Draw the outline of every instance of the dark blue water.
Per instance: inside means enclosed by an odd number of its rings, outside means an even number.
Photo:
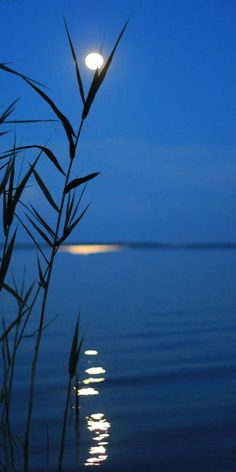
[[[80,391],[89,388],[88,395],[72,396],[65,453],[65,470],[85,470],[96,465],[100,471],[134,471],[144,469],[155,472],[234,472],[236,467],[236,294],[235,286],[236,251],[185,251],[127,250],[122,252],[83,256],[59,254],[55,270],[48,307],[47,320],[61,314],[45,331],[38,376],[32,439],[32,471],[54,470],[58,454],[58,442],[61,431],[67,380],[67,361],[75,318],[81,312],[81,333],[85,335],[79,371],[80,383],[77,387]],[[33,338],[26,338],[19,358],[14,393],[14,415],[12,420],[19,435],[24,421],[24,405],[27,397],[26,381]],[[28,276],[30,280],[33,252],[18,251],[15,262],[15,274],[19,276],[25,263],[28,267]],[[5,298],[2,307],[7,314],[13,309]],[[96,355],[84,354],[84,350],[97,350]],[[99,368],[99,371],[84,372],[92,368]],[[33,322],[27,333],[33,332]]]

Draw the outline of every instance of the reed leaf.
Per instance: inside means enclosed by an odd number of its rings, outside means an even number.
[[[9,208],[9,219],[10,223],[12,222],[16,207],[18,203],[19,202],[23,191],[26,187],[26,185],[32,173],[37,162],[39,157],[37,157],[33,164],[30,167],[30,168],[23,178],[22,180],[16,189]]]
[[[7,224],[9,227],[12,221],[12,207],[13,193],[14,185],[15,165],[15,154],[14,149],[13,147],[12,160],[12,164],[10,169],[9,186],[8,184],[7,195]]]
[[[69,191],[94,178],[100,174],[99,172],[96,172],[80,178],[77,178],[73,180],[69,183],[68,184],[65,189],[65,193],[68,193]]]
[[[9,157],[12,158],[13,150],[11,150],[7,153],[8,152],[3,153],[0,157],[0,161],[1,160],[5,159]],[[16,150],[15,155],[16,155],[20,153],[20,150],[19,152],[17,151]]]
[[[6,329],[5,318],[3,315],[2,322],[3,326],[3,330],[5,335],[4,340],[5,345],[5,349],[7,364],[8,366],[10,363],[10,350],[9,343],[8,334],[5,334],[6,333]]]
[[[5,290],[15,298],[18,302],[22,304],[23,303],[23,299],[22,298],[15,289],[14,289],[4,282],[2,286],[4,290]]]
[[[73,338],[70,352],[68,368],[70,379],[71,380],[72,380],[76,372],[79,356],[83,340],[83,336],[79,342],[79,327],[80,315],[79,315],[75,326]]]
[[[80,94],[83,104],[85,104],[85,97],[83,85],[77,59],[73,45],[69,32],[67,24],[65,19],[64,17],[64,22],[68,39],[70,46],[71,51],[75,67],[77,80],[78,82]]]
[[[33,282],[29,287],[24,296],[23,301],[23,305],[27,306],[27,303],[28,299],[30,296],[32,292],[33,288],[35,284],[35,282]]]
[[[5,188],[3,191],[3,228],[5,237],[7,237],[8,230],[7,217],[8,219],[7,204],[7,194]]]
[[[33,172],[33,173],[39,186],[44,194],[44,195],[53,208],[59,213],[59,209],[55,202],[54,201],[51,195],[43,181],[39,175],[34,169]]]
[[[43,273],[41,266],[39,257],[37,257],[38,270],[39,274],[40,285],[44,288],[46,288],[46,283]]]
[[[100,73],[99,73],[97,68],[87,97],[86,100],[82,114],[82,120],[86,119],[88,115],[91,106],[93,102],[97,92],[99,89],[107,73],[112,61],[114,55],[120,41],[123,35],[128,24],[128,20],[127,20],[119,35],[114,47],[111,53],[102,69]]]
[[[10,115],[14,112],[16,103],[19,101],[19,97],[18,99],[14,100],[5,110],[0,116],[0,125],[4,123],[7,119],[9,115]]]
[[[35,222],[27,215],[26,216],[31,223],[32,225],[40,235],[46,242],[50,247],[53,247],[53,243],[52,242],[47,235],[43,232],[41,228],[37,226]],[[31,237],[33,238],[32,235]]]
[[[16,325],[21,320],[25,314],[25,312],[23,312],[18,316],[17,317],[9,326],[8,326],[3,334],[3,335],[0,336],[0,341],[1,343],[4,339]]]
[[[5,123],[10,124],[22,124],[39,123],[57,122],[59,121],[55,119],[23,119],[21,120],[6,120]]]
[[[84,193],[86,189],[87,185],[88,184],[86,184],[83,189],[80,195],[79,199],[77,203],[73,209],[73,214],[72,212],[69,222],[69,224],[70,226],[73,221],[76,215],[80,204]]]
[[[36,84],[45,88],[48,88],[45,85],[40,82],[37,81],[12,69],[8,67],[6,63],[0,63],[0,69],[1,69],[5,71],[13,74],[20,77],[25,80],[28,80],[35,84]]]
[[[32,211],[31,213],[37,220],[49,233],[52,237],[55,237],[55,233],[52,228],[48,225],[44,219],[33,206],[33,205],[30,204],[31,209],[32,207]]]
[[[100,87],[107,73],[113,59],[113,57],[120,41],[127,27],[129,20],[127,20],[122,29],[120,33],[113,49],[111,53],[101,71],[98,78],[98,88]]]
[[[87,118],[89,111],[94,99],[98,89],[98,80],[99,74],[98,69],[97,69],[94,74],[93,80],[90,87],[86,100],[83,110],[81,119],[84,120]]]
[[[67,203],[65,215],[64,226],[64,231],[69,224],[71,216],[71,213],[74,206],[75,193],[74,192],[72,198],[70,194],[69,195],[67,201]]]
[[[60,246],[70,234],[80,221],[83,217],[88,209],[90,205],[89,203],[87,206],[76,220],[68,227],[64,229],[63,235],[57,242],[57,246]]]
[[[6,167],[8,166],[9,162],[4,163],[0,168],[0,171]]]
[[[40,246],[32,234],[19,216],[20,215],[16,215],[17,218],[25,230],[36,246],[44,258],[47,264],[49,264],[49,262],[47,258],[42,250]]]
[[[48,148],[44,146],[38,145],[30,145],[26,146],[23,146],[14,148],[14,151],[19,151],[29,149],[39,149],[45,153],[50,160],[61,173],[65,176],[65,173],[59,163],[56,157],[52,151]],[[9,151],[10,150],[6,151],[6,154],[7,156],[10,151]]]
[[[7,166],[7,168],[5,172],[5,174],[0,184],[0,195],[2,194],[6,187],[10,174],[12,164],[11,161],[8,161],[4,166],[3,165],[1,169],[6,166]]]
[[[12,254],[14,246],[17,229],[16,229],[7,248],[5,253],[2,258],[1,262],[0,271],[0,290],[2,289],[4,280],[8,269]]]
[[[75,138],[75,134],[71,124],[64,114],[61,112],[49,96],[46,94],[39,88],[35,85],[36,81],[34,81],[26,76],[8,67],[4,64],[0,64],[0,69],[18,76],[22,79],[40,95],[42,99],[46,101],[61,122],[64,128],[69,142],[70,148],[70,157],[72,160],[75,156],[75,148],[73,139],[73,135]]]

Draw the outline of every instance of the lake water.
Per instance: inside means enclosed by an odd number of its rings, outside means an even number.
[[[75,321],[79,311],[84,342],[79,368],[79,395],[72,395],[70,408],[64,462],[64,471],[81,471],[95,466],[101,471],[120,472],[143,470],[154,472],[234,472],[236,468],[236,273],[236,251],[230,250],[125,250],[85,256],[66,253],[58,254],[48,306],[47,322],[59,313],[61,315],[45,330],[40,359],[31,443],[32,450],[31,471],[54,470],[58,455],[58,442],[61,432],[66,391],[68,355]],[[13,399],[14,411],[11,420],[17,434],[21,435],[27,391],[28,367],[34,339],[30,337],[24,340],[24,349],[19,353]],[[15,257],[15,275],[20,276],[24,264],[30,280],[33,252],[20,250]],[[13,308],[3,296],[2,311],[9,314]],[[29,326],[27,334],[33,333],[34,326]]]

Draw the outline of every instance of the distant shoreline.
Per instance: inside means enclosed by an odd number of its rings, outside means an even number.
[[[236,242],[198,242],[176,243],[150,242],[132,242],[128,241],[126,242],[122,241],[114,242],[107,242],[101,241],[103,242],[72,242],[67,244],[63,244],[62,247],[66,248],[67,247],[78,246],[82,247],[91,246],[101,246],[99,247],[107,246],[111,247],[113,246],[121,249],[141,249],[172,250],[232,250],[236,249]],[[28,243],[15,243],[15,249],[22,250],[31,250],[35,248],[34,244]],[[46,244],[42,244],[39,246],[46,248],[47,246]],[[0,243],[0,247],[4,247],[2,243]]]

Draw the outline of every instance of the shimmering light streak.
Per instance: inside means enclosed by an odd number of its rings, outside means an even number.
[[[96,421],[94,421],[88,418],[87,421],[88,425],[88,429],[91,431],[107,431],[110,427],[111,426],[109,422],[108,422],[104,419]]]
[[[91,395],[98,395],[99,393],[99,391],[95,389],[90,387],[91,388],[82,388],[77,390],[77,394],[80,395],[88,396]]]
[[[104,441],[104,439],[108,439],[109,435],[108,431],[111,426],[102,413],[94,413],[87,417],[87,427],[90,432],[96,433],[92,440],[96,441],[96,445],[89,448],[89,454],[95,457],[90,457],[86,460],[85,464],[86,466],[93,465],[99,465],[101,461],[105,461],[108,457],[106,446],[108,445],[108,441]]]
[[[84,353],[85,355],[92,356],[98,355],[98,351],[94,350],[86,350]]]
[[[104,441],[102,440],[109,437],[109,434],[100,434],[92,438],[95,440],[98,441]]]
[[[99,445],[97,446],[92,446],[89,451],[90,454],[105,454],[106,450],[104,447],[105,446]]]
[[[104,416],[105,415],[101,413],[97,413],[95,414],[91,414],[90,417],[91,418],[95,420],[99,420],[103,418]]]
[[[86,369],[85,372],[90,375],[94,375],[103,374],[107,371],[101,367],[93,367]]]
[[[90,378],[84,379],[82,382],[86,385],[87,385],[91,383],[95,383],[104,382],[105,380],[105,378],[99,378],[101,377],[97,378],[92,377]]]

